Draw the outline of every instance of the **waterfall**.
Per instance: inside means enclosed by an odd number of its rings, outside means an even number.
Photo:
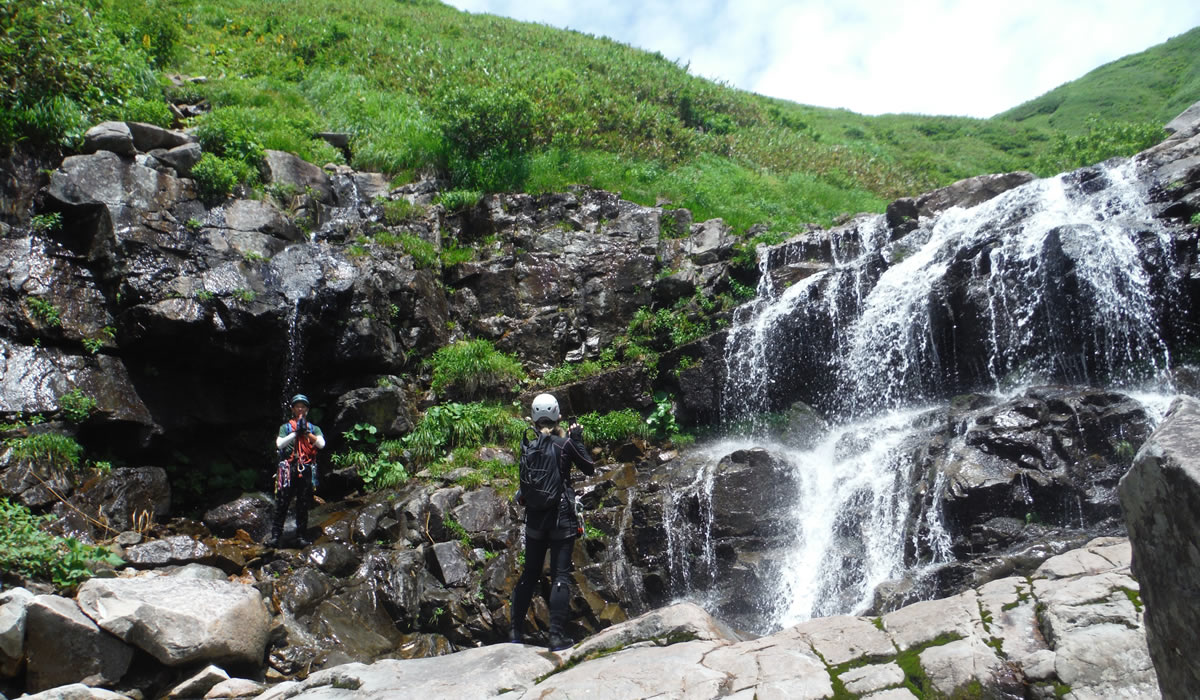
[[[725,454],[746,444],[748,430],[756,442],[791,465],[800,490],[792,516],[791,546],[777,563],[773,593],[762,604],[768,627],[792,624],[814,616],[857,613],[869,608],[877,584],[902,576],[920,579],[920,570],[905,569],[905,549],[922,552],[922,568],[950,560],[950,539],[935,508],[911,514],[910,486],[914,464],[905,443],[922,429],[921,413],[960,392],[1010,394],[1037,383],[1103,384],[1133,391],[1170,387],[1166,319],[1175,295],[1173,278],[1156,289],[1150,273],[1157,268],[1161,278],[1173,251],[1170,231],[1153,218],[1130,161],[1028,183],[972,208],[955,207],[920,222],[918,228],[893,240],[884,216],[865,216],[831,233],[829,268],[781,288],[768,278],[781,248],[761,257],[759,297],[737,313],[727,337],[721,416],[741,437],[709,446],[710,464],[699,467],[687,492],[695,495],[712,486],[714,465]],[[799,399],[812,404],[832,420],[833,428],[803,449],[774,442],[762,417]],[[687,545],[669,542],[673,576],[689,579],[683,589],[700,590],[712,567],[686,558]],[[904,542],[908,519],[918,522],[921,542]],[[936,504],[947,486],[941,473],[930,488]],[[667,493],[664,511],[679,511],[679,493]],[[673,537],[709,537],[679,525]]]

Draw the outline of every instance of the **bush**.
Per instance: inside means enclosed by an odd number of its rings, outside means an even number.
[[[109,118],[119,121],[136,122],[151,124],[165,128],[169,128],[173,125],[174,117],[166,102],[160,99],[147,99],[139,97],[132,97],[122,105],[110,109],[108,114]]]
[[[605,362],[593,360],[586,360],[579,363],[571,364],[564,364],[547,371],[540,379],[539,384],[546,387],[553,387],[578,381],[600,374],[615,366],[615,362]]]
[[[451,386],[457,387],[465,395],[470,397],[503,383],[514,383],[527,379],[524,370],[515,356],[497,351],[489,341],[482,339],[461,341],[437,350],[429,362],[433,366],[432,387],[435,392],[441,393]]]
[[[236,160],[257,168],[264,156],[264,147],[255,137],[249,125],[255,121],[255,115],[247,108],[233,107],[215,109],[201,119],[196,131],[196,137],[204,151],[228,159]]]
[[[1038,174],[1047,176],[1095,164],[1113,157],[1131,156],[1162,141],[1166,134],[1158,123],[1105,122],[1097,115],[1091,115],[1085,121],[1086,134],[1075,136],[1060,134],[1054,142],[1049,152],[1038,159],[1036,167]]]
[[[536,105],[525,93],[511,87],[455,87],[442,94],[433,107],[442,135],[445,162],[454,185],[492,192],[521,189],[530,173],[529,153],[533,143],[535,125],[538,120]]]
[[[525,422],[513,415],[511,410],[497,404],[477,403],[449,403],[432,407],[427,411],[414,431],[403,439],[404,445],[409,448],[417,462],[426,463],[442,458],[448,451],[457,448],[477,448],[486,444],[504,444],[516,450],[522,434],[528,427]]]
[[[650,434],[646,423],[638,412],[633,409],[624,409],[603,414],[592,412],[581,416],[578,421],[585,431],[585,441],[606,444],[622,443],[634,437],[646,437]]]
[[[230,195],[239,182],[238,175],[228,161],[210,153],[204,153],[191,171],[191,176],[195,182],[199,193],[202,198],[209,201],[219,201]]]
[[[58,398],[58,404],[63,414],[72,422],[81,423],[91,416],[97,406],[97,400],[84,394],[80,388],[76,388]]]
[[[23,505],[11,502],[6,498],[0,498],[0,569],[36,579],[52,581],[58,588],[71,589],[91,576],[88,566],[91,562],[100,561],[116,566],[124,563],[120,558],[102,548],[83,544],[74,539],[54,536],[40,529],[40,524],[54,520],[53,516],[35,516]]]
[[[462,211],[474,206],[482,197],[483,193],[477,190],[464,189],[448,190],[442,193],[437,197],[436,202],[440,204],[449,212],[457,212]]]

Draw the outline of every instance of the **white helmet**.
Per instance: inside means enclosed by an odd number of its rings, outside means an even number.
[[[553,395],[543,393],[534,398],[531,408],[531,418],[535,424],[543,420],[548,420],[554,422],[558,422],[560,418],[560,411],[558,402]]]

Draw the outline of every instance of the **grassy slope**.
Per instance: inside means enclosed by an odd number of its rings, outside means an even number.
[[[1200,98],[1200,26],[1142,52],[1124,57],[1094,70],[1037,98],[997,115],[998,119],[1009,120],[1033,126],[1047,126],[1076,133],[1089,115],[1098,114],[1108,119],[1166,123]]]
[[[1045,120],[981,119],[912,115],[869,116],[770,99],[692,76],[676,62],[604,38],[491,16],[463,13],[433,0],[363,0],[353,3],[330,0],[94,0],[98,24],[123,17],[115,27],[127,53],[145,51],[158,71],[208,76],[208,82],[167,89],[175,98],[208,99],[225,123],[244,126],[262,146],[294,152],[316,162],[338,161],[343,156],[313,135],[320,130],[351,131],[353,165],[409,178],[421,170],[449,171],[474,190],[448,147],[447,95],[466,94],[493,106],[527,105],[528,140],[523,140],[514,186],[533,192],[559,190],[576,182],[604,188],[646,205],[665,200],[692,209],[699,219],[722,216],[741,232],[760,221],[775,231],[795,231],[810,222],[826,224],[841,214],[881,210],[891,198],[910,195],[981,173],[1049,167],[1039,160],[1063,137],[1080,133],[1079,125],[1049,125]],[[119,107],[86,107],[85,119],[123,118]],[[1180,84],[1169,99],[1186,101],[1197,86]],[[84,0],[51,0],[59,6],[79,5]],[[126,60],[110,47],[115,64]],[[62,121],[47,112],[42,122]]]

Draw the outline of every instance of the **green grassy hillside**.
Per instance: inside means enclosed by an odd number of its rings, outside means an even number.
[[[741,232],[761,221],[778,234],[859,211],[881,211],[888,201],[982,173],[1029,169],[1043,174],[1122,152],[1131,153],[1162,135],[1153,126],[1088,136],[1095,126],[1051,124],[1039,119],[979,119],[910,115],[867,116],[770,99],[689,75],[685,66],[604,38],[491,16],[466,14],[432,0],[271,0],[9,0],[0,9],[0,141],[76,145],[84,128],[104,117],[172,124],[165,100],[211,104],[211,113],[192,119],[207,150],[223,158],[204,165],[214,182],[252,181],[263,147],[290,151],[318,163],[343,161],[344,155],[315,136],[321,130],[351,133],[351,166],[381,170],[402,181],[431,170],[450,180],[458,203],[487,190],[553,191],[578,183],[609,189],[639,203],[667,202],[692,209],[698,218],[722,216]],[[176,73],[206,78],[173,86],[165,76]],[[1170,99],[1186,100],[1187,87],[1179,86]],[[1115,114],[1096,103],[1103,117]]]
[[[1094,70],[1037,98],[997,115],[998,119],[1009,120],[1033,126],[1047,126],[1074,133],[1082,129],[1089,116],[1098,115],[1106,119],[1120,119],[1126,121],[1166,123],[1200,98],[1200,26],[1142,52],[1124,57]]]

